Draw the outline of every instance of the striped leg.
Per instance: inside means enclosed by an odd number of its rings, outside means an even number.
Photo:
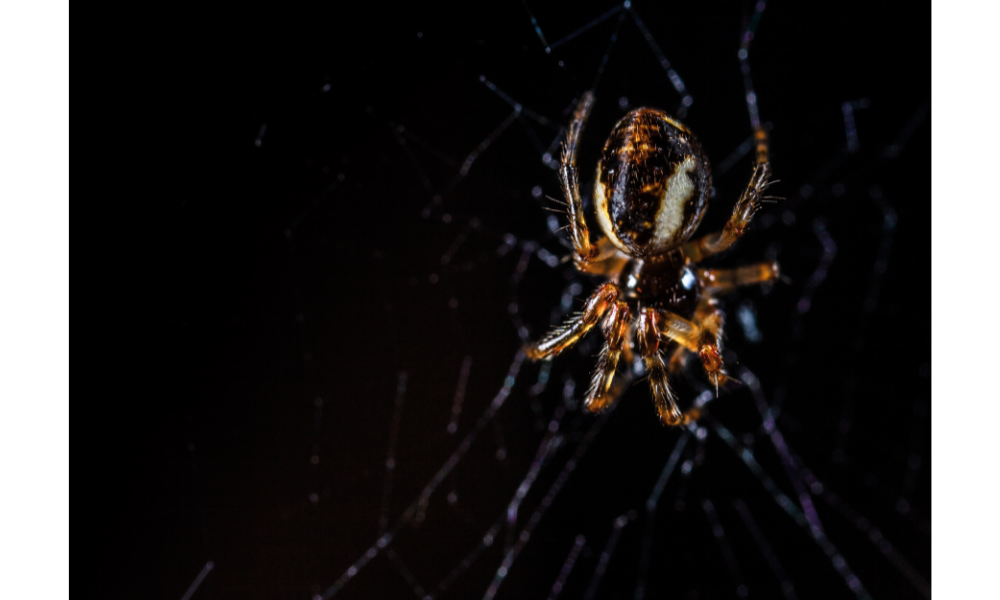
[[[620,295],[620,290],[615,284],[605,283],[587,299],[582,312],[562,325],[554,329],[537,343],[526,345],[525,350],[526,356],[532,360],[549,359],[560,353],[574,344],[587,333],[601,318],[608,308],[614,306]]]
[[[627,341],[631,316],[627,303],[619,300],[610,309],[603,323],[603,330],[606,340],[601,352],[596,370],[593,375],[592,384],[584,405],[591,412],[600,412],[607,408],[616,398],[617,394],[611,394],[612,384],[623,348]]]
[[[766,158],[766,149],[764,153],[764,162],[758,162],[755,168],[748,186],[736,204],[729,220],[720,232],[709,234],[701,238],[685,243],[682,247],[682,253],[693,262],[698,262],[707,257],[727,249],[744,234],[755,214],[761,209],[764,202],[770,198],[761,194],[773,183],[770,179],[770,165]]]
[[[699,305],[696,312],[700,333],[698,339],[698,355],[708,378],[716,388],[716,397],[720,385],[729,380],[723,369],[723,363],[720,352],[723,324],[723,314],[710,299],[705,299]]]
[[[676,399],[669,385],[666,366],[659,350],[659,340],[663,327],[663,314],[672,315],[672,313],[649,308],[643,308],[640,315],[636,333],[639,350],[644,360],[649,377],[654,403],[662,423],[673,426],[682,426],[698,418],[699,412],[694,409],[682,413],[676,403]]]

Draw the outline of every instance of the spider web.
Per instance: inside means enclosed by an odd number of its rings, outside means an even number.
[[[164,597],[421,598],[769,597],[930,598],[929,405],[929,82],[915,56],[924,48],[926,23],[914,15],[892,49],[878,46],[886,19],[867,4],[831,17],[804,7],[759,2],[728,13],[626,2],[595,10],[527,4],[500,7],[489,24],[460,11],[393,20],[374,36],[388,44],[367,63],[348,68],[325,43],[311,40],[290,53],[305,63],[289,74],[278,59],[252,85],[254,128],[246,131],[252,216],[238,222],[237,255],[255,267],[204,285],[216,290],[237,279],[255,300],[244,308],[225,307],[231,324],[218,337],[234,365],[182,384],[189,402],[182,448],[193,474],[172,496],[179,506],[170,548],[185,561],[169,574]],[[662,428],[641,380],[606,415],[588,416],[579,407],[602,336],[594,334],[551,363],[530,364],[518,348],[576,309],[596,283],[565,264],[564,217],[544,210],[559,193],[554,170],[567,116],[585,89],[594,89],[598,101],[579,150],[584,198],[605,132],[631,107],[658,106],[676,113],[695,131],[713,161],[714,198],[700,233],[720,228],[750,174],[754,120],[770,128],[779,202],[759,214],[749,235],[712,264],[728,267],[776,258],[789,281],[724,297],[727,363],[739,382],[715,397],[694,363],[672,382],[683,403],[703,403],[708,415],[689,429]],[[466,19],[463,34],[443,27],[444,17]],[[205,305],[190,303],[196,325]]]

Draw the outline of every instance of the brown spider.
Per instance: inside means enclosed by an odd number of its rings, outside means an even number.
[[[778,263],[762,263],[735,269],[698,269],[693,264],[730,247],[744,232],[767,197],[760,194],[771,184],[767,137],[763,128],[756,128],[756,164],[749,183],[723,230],[689,242],[707,208],[711,179],[708,160],[691,131],[659,109],[641,108],[630,112],[614,127],[606,142],[597,169],[594,198],[597,220],[605,236],[592,245],[582,208],[576,165],[577,143],[595,100],[589,91],[581,98],[567,133],[559,176],[566,203],[575,265],[580,271],[608,278],[587,300],[582,312],[524,350],[532,360],[550,359],[578,341],[604,316],[602,330],[606,337],[585,403],[586,409],[598,413],[612,404],[629,382],[611,388],[620,356],[624,354],[628,365],[633,362],[632,336],[649,375],[655,406],[664,425],[684,425],[700,417],[696,407],[681,413],[666,375],[681,370],[686,352],[696,352],[715,390],[728,379],[720,355],[723,315],[712,296],[739,286],[771,281],[779,277]],[[660,351],[661,341],[675,344],[667,366]]]

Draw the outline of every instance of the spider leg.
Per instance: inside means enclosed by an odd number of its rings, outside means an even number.
[[[574,248],[573,258],[578,270],[593,274],[608,274],[618,272],[627,260],[620,256],[617,250],[610,242],[602,238],[595,246],[591,242],[580,195],[576,158],[577,146],[585,123],[593,107],[594,97],[591,91],[586,91],[577,106],[573,119],[569,126],[561,157],[561,165],[559,171],[559,179],[566,202],[566,209],[569,219],[570,238]]]
[[[720,385],[728,381],[728,377],[723,370],[723,363],[720,352],[722,331],[724,321],[723,314],[715,305],[713,300],[706,298],[701,302],[696,310],[696,317],[698,321],[700,332],[698,339],[698,355],[708,378],[714,385],[716,389],[716,397]]]
[[[555,328],[537,343],[527,345],[524,350],[528,358],[535,360],[549,359],[560,353],[574,344],[585,335],[600,319],[608,308],[614,306],[620,295],[620,289],[614,284],[609,282],[604,284],[589,297],[584,306],[583,311],[562,325]]]
[[[596,369],[594,373],[591,386],[584,404],[585,408],[592,412],[603,412],[616,398],[618,394],[610,394],[618,363],[628,337],[631,315],[627,303],[623,301],[617,301],[610,309],[603,323],[602,327],[606,340],[601,352]]]
[[[676,399],[669,385],[666,366],[659,350],[660,336],[663,330],[662,320],[666,312],[650,308],[645,308],[641,311],[636,332],[639,349],[644,360],[649,377],[655,406],[662,422],[666,425],[679,426],[686,425],[700,416],[699,410],[692,408],[682,414],[676,403]]]
[[[727,292],[737,287],[772,281],[780,277],[780,269],[777,262],[765,262],[732,269],[698,269],[697,275],[702,288],[711,293]]]
[[[697,352],[699,348],[698,343],[700,332],[699,326],[695,323],[667,310],[656,310],[656,323],[660,336],[676,342],[687,351]]]
[[[753,217],[762,207],[765,199],[761,194],[772,184],[767,135],[763,128],[759,127],[755,130],[756,150],[756,162],[753,173],[747,187],[734,207],[733,213],[721,232],[709,234],[701,238],[685,243],[682,247],[683,254],[695,263],[707,257],[725,250],[744,234]]]

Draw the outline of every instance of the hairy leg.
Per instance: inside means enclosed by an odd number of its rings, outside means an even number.
[[[723,314],[715,305],[713,300],[705,299],[699,305],[696,311],[696,317],[700,330],[698,342],[698,355],[709,380],[716,388],[716,395],[718,395],[718,387],[729,379],[723,370],[723,363],[720,351],[723,325],[724,323]]]
[[[606,340],[601,352],[596,370],[593,375],[592,384],[584,405],[590,412],[600,412],[605,409],[618,397],[610,393],[618,364],[623,348],[627,345],[631,315],[627,303],[622,301],[617,301],[609,310],[602,327]]]
[[[678,426],[685,425],[698,418],[700,413],[695,409],[682,413],[676,403],[676,399],[669,385],[666,366],[660,353],[659,347],[661,311],[649,308],[644,308],[640,315],[636,333],[639,350],[644,360],[649,378],[655,406],[661,420],[665,425]]]
[[[574,248],[573,258],[577,268],[584,272],[595,274],[606,274],[619,270],[625,261],[618,257],[618,250],[611,244],[603,241],[595,245],[591,243],[580,194],[576,160],[577,146],[584,126],[594,103],[594,97],[591,91],[586,91],[579,102],[567,132],[567,137],[562,151],[559,178],[566,204],[569,221],[570,238]]]
[[[614,306],[620,296],[620,289],[614,283],[605,283],[588,298],[581,313],[551,331],[537,343],[526,345],[525,350],[527,357],[533,360],[549,359],[573,345],[589,331],[600,319],[609,307]]]
[[[774,182],[770,179],[770,166],[766,133],[761,127],[755,132],[757,161],[748,186],[735,205],[732,215],[721,232],[713,233],[686,243],[682,247],[682,251],[692,262],[699,262],[704,258],[727,249],[744,234],[754,215],[761,209],[764,202],[770,198],[761,194]]]

